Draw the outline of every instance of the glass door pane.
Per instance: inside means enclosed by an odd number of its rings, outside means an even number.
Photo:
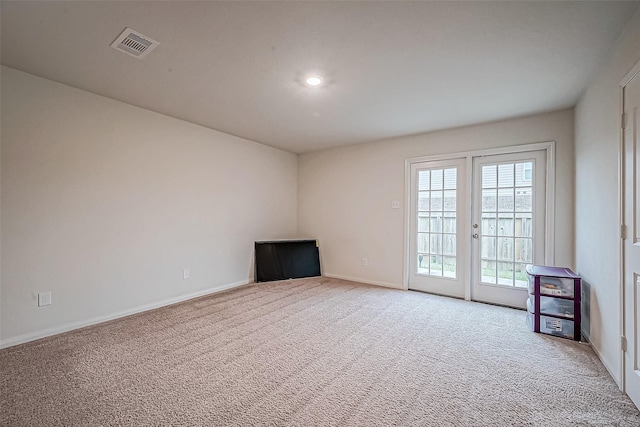
[[[484,164],[481,170],[481,189],[482,193],[480,231],[479,235],[481,251],[481,272],[480,279],[482,283],[525,288],[527,284],[525,265],[532,262],[533,246],[532,224],[533,218],[533,161]]]
[[[437,168],[418,171],[417,213],[417,254],[416,274],[453,278],[457,278],[456,217],[457,195],[457,168]]]

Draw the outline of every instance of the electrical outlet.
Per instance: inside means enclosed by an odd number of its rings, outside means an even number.
[[[391,208],[394,209],[399,209],[400,207],[400,202],[398,201],[392,201],[391,204]]]
[[[364,267],[368,266],[368,259],[366,258],[362,258],[362,264]]]
[[[183,269],[183,279],[189,279],[190,277],[190,269]]]
[[[38,295],[38,306],[40,307],[50,305],[52,304],[52,295],[51,291],[46,291],[48,292],[39,292]]]

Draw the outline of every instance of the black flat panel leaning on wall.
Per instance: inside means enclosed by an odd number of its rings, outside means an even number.
[[[316,240],[284,240],[282,241],[259,241],[255,242],[255,266],[256,282],[261,282],[299,278],[321,276],[319,256],[319,252]]]

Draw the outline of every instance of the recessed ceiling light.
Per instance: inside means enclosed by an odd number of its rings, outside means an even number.
[[[323,79],[319,76],[315,75],[310,75],[312,76],[308,76],[305,80],[306,84],[313,87],[317,87],[323,83]]]

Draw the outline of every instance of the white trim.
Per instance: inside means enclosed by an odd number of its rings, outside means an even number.
[[[0,341],[0,349],[9,347],[54,335],[70,331],[116,319],[178,303],[203,296],[218,293],[230,289],[250,284],[251,282],[244,280],[199,291],[153,303],[148,304],[106,315],[85,320],[68,323],[61,326],[46,329],[21,335]]]
[[[385,282],[377,281],[372,281],[367,279],[347,276],[334,274],[330,273],[323,273],[324,278],[325,277],[339,279],[348,281],[361,283],[379,286],[396,289],[403,290],[407,290],[401,285],[394,283]]]
[[[410,210],[411,164],[465,158],[467,162],[467,196],[471,198],[472,190],[472,164],[473,158],[485,156],[545,150],[547,154],[546,176],[545,237],[545,263],[549,265],[555,265],[555,151],[556,141],[543,142],[460,152],[410,158],[405,160],[405,206],[404,261],[402,289],[408,289],[410,270],[409,266],[410,258],[410,231],[411,214]],[[468,274],[465,292],[465,300],[471,300],[471,278]],[[472,213],[470,209],[470,218],[472,218]],[[469,208],[472,209],[472,202]],[[640,72],[640,66],[637,71]]]
[[[607,362],[607,359],[603,358],[600,350],[589,340],[589,343],[594,352],[601,362],[604,367],[605,367],[607,371],[618,387],[622,390],[622,386],[623,384],[624,378],[622,379],[618,378],[614,373],[614,372]]]
[[[546,150],[547,155],[545,191],[546,189],[545,220],[545,264],[555,266],[555,179],[555,142],[553,141],[548,143]]]
[[[468,209],[469,220],[466,228],[468,237],[467,239],[468,255],[467,271],[465,273],[465,293],[464,298],[467,302],[472,300],[472,283],[474,275],[473,257],[474,247],[474,242],[472,236],[473,232],[470,227],[473,222],[473,156],[469,155],[466,160],[467,172],[466,192],[465,196],[467,200],[470,200]]]
[[[625,76],[622,80],[621,79],[620,85],[622,88],[629,84],[633,79],[636,75],[640,73],[640,60]]]
[[[619,128],[620,136],[619,134],[618,170],[618,212],[619,222],[620,226],[625,224],[625,217],[624,193],[626,189],[625,185],[625,157],[624,153],[625,147],[625,131]],[[625,242],[620,232],[618,249],[619,268],[620,308],[620,335],[626,336],[626,307],[625,260]],[[620,115],[624,114],[624,101],[625,87],[640,71],[640,61],[625,78],[621,84],[620,91]],[[620,345],[620,382],[616,381],[621,391],[626,393],[626,357],[624,349]],[[601,361],[600,354],[596,352]]]
[[[405,161],[406,164],[435,161],[440,160],[446,160],[462,158],[474,157],[515,153],[531,151],[545,150],[555,146],[555,141],[546,141],[544,142],[500,147],[451,153],[447,154],[443,154],[410,158]]]
[[[412,218],[411,205],[411,164],[414,163],[410,158],[405,161],[405,195],[404,206],[405,210],[404,227],[404,248],[405,252],[404,256],[403,275],[402,287],[405,291],[409,289],[410,261],[411,253],[410,255],[411,223]]]

